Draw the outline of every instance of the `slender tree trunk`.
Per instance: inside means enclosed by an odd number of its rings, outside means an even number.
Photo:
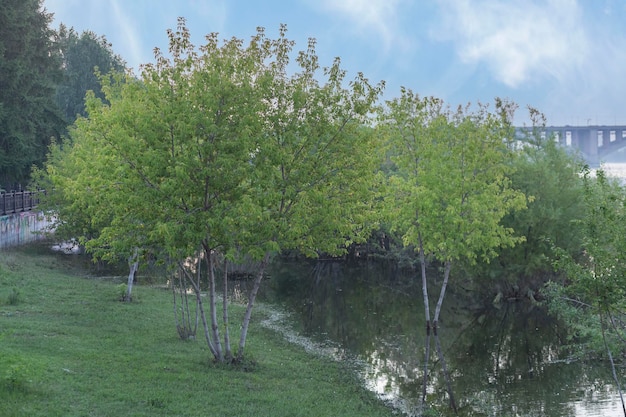
[[[177,301],[178,294],[177,293],[177,286],[176,281],[177,277],[174,277],[172,282],[173,300],[173,305],[175,321],[175,324],[180,337],[182,338],[184,336],[181,332],[181,328],[184,324],[184,309],[182,309],[183,312],[182,317],[182,321],[183,325],[181,327],[181,322],[179,320],[179,315]],[[180,271],[176,274],[178,277],[178,285],[180,289],[182,286],[180,276]],[[181,296],[181,305],[183,304],[182,295]]]
[[[439,317],[446,290],[449,278],[451,267],[451,261],[447,260],[445,263],[444,275],[444,279],[442,285],[438,301],[436,307],[433,320],[433,330],[436,337],[437,334],[437,329]]]
[[[607,352],[610,361],[612,372],[613,377],[620,396],[620,398],[624,415],[626,417],[626,407],[620,383],[616,371],[614,362],[610,348],[608,345],[605,334],[604,318],[602,313],[600,313],[601,328],[602,332],[603,342]]]
[[[223,315],[224,337],[224,345],[225,353],[224,351],[225,359],[228,361],[232,360],[232,352],[230,344],[229,327],[228,302],[228,260],[224,259],[223,284]]]
[[[124,297],[124,301],[128,301],[128,302],[132,301],[132,291],[136,273],[138,269],[139,262],[138,253],[138,248],[135,248],[132,256],[128,259],[129,265],[129,274],[128,278],[127,283],[126,293]]]
[[[437,353],[440,361],[442,365],[442,369],[443,371],[448,393],[450,401],[450,406],[456,414],[458,414],[457,407],[454,396],[452,388],[450,376],[448,371],[446,362],[443,353],[438,335],[435,333],[434,338],[435,336],[435,341]]]
[[[221,354],[215,347],[211,340],[211,335],[207,319],[206,320],[206,315],[200,293],[196,293],[198,303],[198,307],[200,311],[200,314],[204,330],[206,342],[211,352],[216,360],[222,361]]]
[[[200,296],[196,297],[195,316],[195,321],[193,329],[193,334],[195,338],[195,334],[196,336],[199,320],[199,313],[200,309],[199,306],[200,300]],[[198,289],[200,288],[201,278],[202,275],[201,270],[202,261],[200,259],[197,264],[196,279],[196,285]],[[185,300],[187,304],[187,309],[189,312],[187,292],[185,289]],[[191,324],[190,327],[191,329]]]
[[[179,263],[179,267],[191,284],[194,290],[198,304],[198,308],[204,329],[205,339],[210,350],[216,360],[220,360],[218,353],[211,339],[211,334],[206,317],[204,309],[204,305],[202,301],[200,290],[199,281],[197,284],[192,278],[184,267],[180,261]]]
[[[420,233],[418,234],[419,244],[419,253],[421,268],[422,287],[424,307],[425,311],[426,327],[426,331],[428,335],[430,332],[430,311],[428,294],[426,274],[426,264],[424,251],[422,238]]]
[[[172,287],[173,293],[173,304],[175,320],[175,324],[178,332],[181,339],[186,340],[196,335],[199,319],[199,313],[196,298],[195,318],[195,322],[192,327],[191,316],[189,305],[189,298],[186,289],[185,280],[182,279],[184,275],[180,270],[173,279]],[[180,307],[178,304],[178,297],[180,297]]]
[[[216,290],[215,279],[215,270],[214,266],[213,255],[209,249],[205,247],[205,254],[207,258],[209,285],[209,299],[210,305],[211,329],[218,361],[223,362],[224,360],[223,352],[219,332],[219,324],[217,318]]]
[[[253,287],[249,295],[247,307],[243,319],[237,356],[239,360],[243,359],[245,346],[249,324],[255,300],[266,268],[269,262],[270,254],[268,251],[265,255],[259,266],[258,272],[253,284]]]
[[[425,345],[425,352],[423,378],[422,398],[421,405],[422,411],[424,410],[429,376],[428,369],[428,364],[430,357],[430,337],[431,333],[430,318],[430,310],[428,294],[426,270],[426,263],[422,237],[420,232],[418,233],[419,247],[419,254],[421,267],[422,289],[426,324],[425,325],[426,334]]]

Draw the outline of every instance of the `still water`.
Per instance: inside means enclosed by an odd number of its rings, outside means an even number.
[[[452,383],[453,391],[461,416],[526,416],[564,417],[623,416],[618,393],[615,389],[608,364],[573,361],[564,347],[566,342],[562,329],[541,309],[522,302],[505,303],[500,308],[482,309],[470,303],[467,292],[453,285],[445,300],[441,318],[439,335]],[[375,264],[356,266],[338,262],[298,263],[281,262],[273,266],[266,299],[283,305],[292,313],[298,332],[324,345],[336,358],[352,361],[368,387],[407,415],[415,415],[421,403],[425,346],[425,324],[420,282],[414,276]],[[450,413],[445,380],[432,342],[427,393],[427,403],[443,413]],[[620,369],[620,378],[624,378],[626,370]]]

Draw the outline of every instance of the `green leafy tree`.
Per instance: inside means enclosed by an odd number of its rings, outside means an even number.
[[[388,139],[396,169],[390,178],[387,211],[390,223],[402,236],[405,245],[415,248],[420,258],[423,297],[427,335],[432,327],[437,336],[437,325],[453,262],[463,260],[474,264],[477,259],[489,259],[495,257],[497,248],[513,245],[521,240],[512,229],[503,226],[500,221],[509,212],[526,208],[526,198],[524,194],[512,188],[509,177],[512,168],[510,162],[511,155],[506,138],[512,138],[511,120],[514,109],[512,104],[496,100],[496,112],[490,112],[486,106],[480,104],[476,110],[461,106],[455,111],[450,111],[441,100],[434,98],[423,98],[404,88],[401,97],[387,102],[381,116],[381,127]],[[434,259],[444,265],[444,275],[434,312],[431,316],[426,267],[428,259]],[[428,359],[429,346],[427,342],[426,355]],[[441,348],[436,338],[439,354]],[[453,396],[449,392],[454,409]]]
[[[612,353],[615,349],[626,351],[626,327],[623,320],[626,312],[626,242],[624,238],[626,231],[626,191],[617,181],[609,179],[602,169],[598,170],[594,178],[587,168],[584,172],[584,218],[575,221],[583,233],[582,256],[577,259],[561,249],[556,249],[555,265],[559,271],[564,273],[568,281],[565,287],[552,283],[548,288],[553,299],[551,303],[552,310],[568,321],[573,329],[580,332],[579,336],[593,333],[583,327],[590,323],[599,327],[600,339],[611,365],[614,379],[620,394],[624,415],[626,416],[626,408]],[[584,320],[590,316],[598,317],[596,321]]]
[[[98,36],[90,31],[84,31],[80,35],[72,28],[68,28],[61,23],[58,32],[58,47],[61,53],[63,74],[63,78],[56,91],[56,100],[68,124],[72,124],[78,115],[86,117],[85,104],[85,96],[87,91],[93,91],[97,98],[104,99],[104,95],[101,89],[101,85],[97,73],[108,74],[112,72],[124,72],[125,64],[121,57],[114,53],[111,45],[104,36]]]
[[[127,256],[136,249],[154,251],[176,265],[196,294],[207,345],[217,361],[242,360],[252,308],[271,254],[287,249],[298,249],[313,257],[320,251],[341,254],[353,239],[361,239],[374,224],[372,209],[378,159],[377,136],[363,125],[383,86],[371,86],[360,73],[346,89],[339,59],[324,71],[325,83],[318,82],[319,68],[313,42],[295,58],[299,73],[288,74],[293,45],[282,26],[278,39],[268,39],[261,27],[247,45],[235,37],[220,44],[217,33],[208,35],[205,44],[196,50],[182,18],[176,31],[169,31],[171,60],[157,51],[156,64],[145,65],[140,81],[126,77],[102,78],[106,102],[91,94],[87,100],[88,118],[79,118],[71,132],[72,146],[60,153],[47,168],[48,179],[60,185],[61,200],[76,207],[67,214],[90,219],[98,233],[84,245],[98,257]],[[223,261],[223,288],[227,293],[228,267],[248,258],[259,262],[242,325],[236,353],[231,349],[227,297],[223,297],[221,324],[218,319],[216,265]],[[198,259],[203,260],[208,277],[208,310],[204,304],[200,284],[196,277]]]
[[[54,32],[49,27],[52,16],[42,8],[42,0],[4,0],[0,9],[0,184],[7,186],[17,183],[24,183],[28,180],[31,166],[43,163],[51,137],[57,137],[65,127],[62,118],[54,100],[55,89],[61,75],[60,62],[54,41]]]

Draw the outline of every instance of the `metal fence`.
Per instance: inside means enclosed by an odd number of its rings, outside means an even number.
[[[46,192],[42,190],[40,191],[1,192],[0,197],[0,215],[6,215],[30,210],[36,207],[39,203],[41,195]]]

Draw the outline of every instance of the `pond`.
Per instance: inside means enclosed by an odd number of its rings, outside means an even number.
[[[522,302],[506,302],[499,308],[483,309],[471,304],[465,291],[452,285],[445,301],[441,315],[439,335],[443,353],[450,375],[452,389],[461,416],[529,416],[564,417],[623,416],[621,404],[608,364],[583,362],[570,359],[563,330],[541,308]],[[414,276],[377,264],[355,266],[339,262],[281,262],[273,265],[268,290],[264,293],[265,300],[283,305],[292,313],[297,329],[304,335],[318,342],[333,345],[335,357],[356,362],[364,382],[368,387],[407,415],[416,415],[421,403],[426,339],[421,286]],[[451,415],[444,374],[432,339],[426,402],[437,410]],[[624,378],[624,369],[620,369],[620,378]]]

